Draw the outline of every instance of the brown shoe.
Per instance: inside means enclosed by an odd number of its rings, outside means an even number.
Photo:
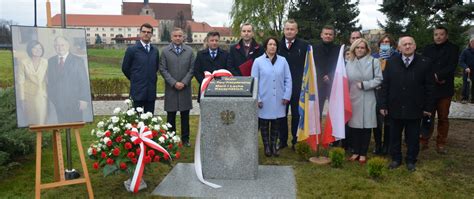
[[[447,154],[447,149],[443,147],[437,147],[436,152],[439,154]]]

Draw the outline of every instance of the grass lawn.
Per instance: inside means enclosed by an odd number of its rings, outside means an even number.
[[[472,143],[474,136],[472,132],[474,122],[466,120],[451,120],[451,127],[448,148],[450,152],[446,155],[438,155],[433,149],[435,144],[431,143],[431,149],[420,152],[419,161],[417,171],[409,173],[404,166],[392,171],[387,171],[381,179],[374,180],[369,177],[364,166],[354,163],[344,162],[343,168],[338,169],[332,168],[328,165],[320,166],[299,159],[291,149],[286,148],[281,151],[281,156],[277,158],[268,158],[263,155],[262,146],[260,142],[259,157],[259,163],[265,165],[290,165],[294,168],[297,184],[297,198],[472,198],[474,194],[474,171],[472,167],[474,163],[474,147]],[[92,161],[88,160],[88,164],[95,196],[99,198],[127,198],[137,197],[141,198],[150,197],[149,195],[173,167],[161,164],[147,165],[147,170],[144,177],[149,187],[136,194],[127,193],[122,184],[129,176],[120,175],[104,178],[101,171],[92,170]],[[22,165],[11,171],[9,175],[0,180],[0,198],[30,198],[34,197],[35,161],[35,155],[31,154],[21,160]],[[83,198],[87,196],[85,185],[73,185],[65,187],[43,191],[41,195],[45,198]],[[43,182],[51,182],[53,177],[52,156],[51,146],[47,145],[43,150]],[[89,132],[96,124],[90,124],[83,129],[81,136],[85,150],[92,141],[93,139]],[[182,158],[172,163],[183,162],[193,162],[193,153],[194,147],[189,148],[183,148]],[[195,133],[197,130],[198,116],[191,116],[191,140],[194,144]],[[73,148],[74,161],[79,159],[75,148]],[[79,168],[80,164],[76,161],[75,168]],[[94,121],[98,122],[101,117],[96,117]],[[370,154],[369,158],[374,156]]]

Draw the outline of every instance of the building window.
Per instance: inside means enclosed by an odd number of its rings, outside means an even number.
[[[86,34],[89,38],[90,34],[89,33]]]
[[[114,37],[114,34],[110,34],[110,37]]]
[[[194,35],[194,38],[197,38],[197,35]]]
[[[131,28],[126,29],[129,31],[131,31]]]
[[[105,28],[102,28],[102,31],[105,31]]]
[[[114,28],[110,28],[110,31],[114,31]]]
[[[86,28],[86,30],[90,31],[90,28]]]
[[[131,37],[131,34],[128,34],[128,37]]]
[[[106,37],[106,34],[102,34],[103,37]]]
[[[98,29],[100,28],[96,28],[96,31],[100,30]]]
[[[118,31],[122,31],[122,28],[118,28]]]

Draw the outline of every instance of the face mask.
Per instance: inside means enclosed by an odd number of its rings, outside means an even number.
[[[390,45],[388,44],[381,44],[380,46],[380,50],[383,51],[388,51],[390,49]]]

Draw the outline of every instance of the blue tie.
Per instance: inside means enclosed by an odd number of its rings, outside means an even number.
[[[149,45],[147,43],[145,46],[146,51],[149,52]]]
[[[179,54],[181,53],[181,48],[180,47],[176,47],[176,51],[178,55]]]
[[[215,51],[211,51],[211,58],[214,59],[215,59],[216,55],[216,52]]]

